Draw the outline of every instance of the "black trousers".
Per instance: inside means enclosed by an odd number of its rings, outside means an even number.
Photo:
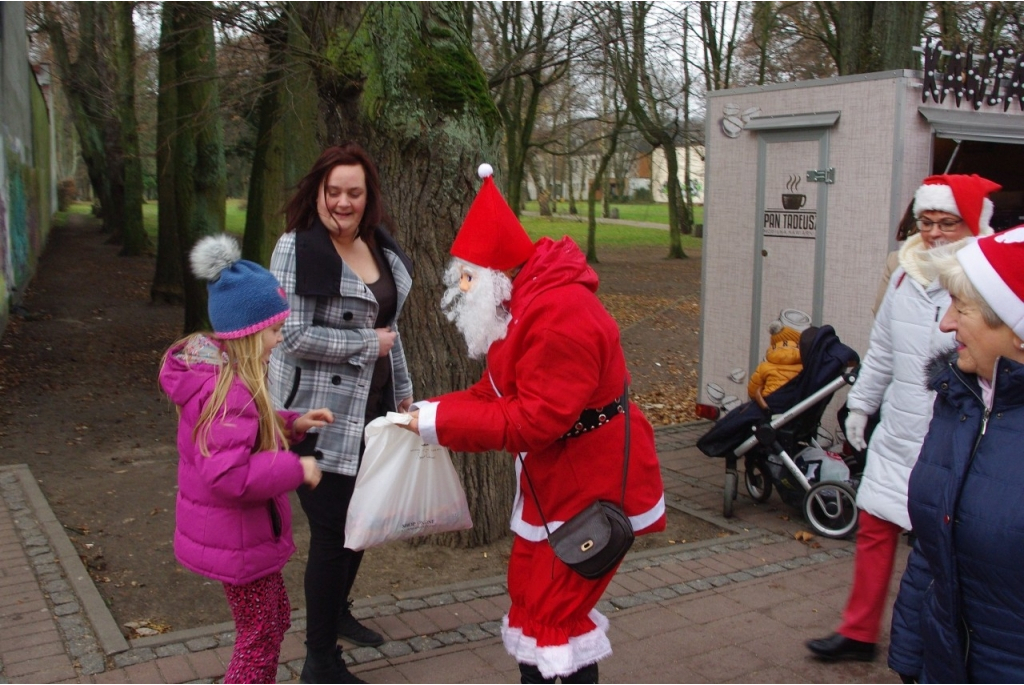
[[[307,617],[307,647],[317,651],[333,650],[337,642],[337,623],[340,611],[347,601],[363,556],[363,551],[355,552],[345,548],[345,527],[348,509],[355,485],[355,477],[323,472],[321,482],[312,490],[303,485],[298,490],[299,499],[309,522],[310,540],[304,583]]]
[[[560,677],[563,684],[581,684],[598,683],[598,664],[594,663],[579,670],[569,675]],[[537,666],[519,663],[521,675],[521,683],[526,684],[538,684],[555,683],[557,678],[544,678],[541,674]]]

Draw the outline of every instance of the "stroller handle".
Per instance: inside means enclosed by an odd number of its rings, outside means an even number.
[[[834,393],[839,389],[849,384],[856,380],[857,367],[839,376],[803,400],[794,405],[786,411],[771,418],[769,422],[760,424],[752,427],[753,435],[742,443],[733,451],[737,457],[743,456],[771,434],[774,434],[774,430],[784,426],[807,409]],[[761,432],[762,439],[758,439],[758,432]],[[765,426],[771,430],[765,431]]]

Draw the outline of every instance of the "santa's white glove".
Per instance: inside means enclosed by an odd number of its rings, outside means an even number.
[[[865,432],[868,420],[868,416],[862,412],[851,408],[848,414],[845,424],[844,431],[848,442],[852,448],[858,451],[863,451],[867,446],[865,439]]]

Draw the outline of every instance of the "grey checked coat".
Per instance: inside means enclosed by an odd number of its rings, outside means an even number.
[[[309,230],[283,234],[276,245],[271,261],[271,270],[288,296],[291,312],[283,327],[283,342],[272,353],[269,369],[270,388],[276,407],[299,412],[321,407],[331,408],[335,421],[321,429],[315,447],[321,470],[354,477],[357,472],[360,443],[363,433],[365,408],[372,374],[380,346],[374,328],[379,305],[369,288],[338,256],[325,227],[318,221]],[[397,321],[412,285],[412,263],[390,236],[378,228],[375,237],[390,266],[397,290]],[[400,400],[414,396],[400,333],[389,355],[392,366],[391,384],[385,398],[393,410]],[[390,321],[391,329],[398,332],[396,321]]]

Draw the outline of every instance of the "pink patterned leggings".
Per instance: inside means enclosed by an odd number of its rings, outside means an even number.
[[[282,641],[290,625],[290,606],[282,574],[277,572],[245,585],[224,584],[225,591],[234,619],[237,635],[232,656],[223,683],[275,683]]]

